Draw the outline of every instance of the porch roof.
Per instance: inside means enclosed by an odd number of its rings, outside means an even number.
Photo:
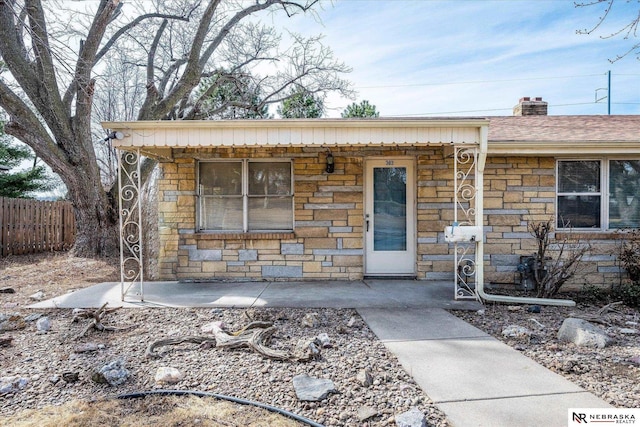
[[[326,147],[342,145],[440,145],[461,144],[480,145],[490,122],[484,118],[413,118],[393,119],[377,118],[375,119],[290,119],[191,121],[159,121],[103,122],[103,128],[116,132],[121,132],[121,139],[116,138],[112,140],[113,146],[120,149],[140,149],[142,153],[166,156],[168,149],[194,147],[247,146],[311,146]]]

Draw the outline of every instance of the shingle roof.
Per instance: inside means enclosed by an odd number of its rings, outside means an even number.
[[[489,145],[493,142],[609,142],[640,142],[640,115],[577,115],[573,116],[511,116],[489,117],[490,122],[488,134]]]

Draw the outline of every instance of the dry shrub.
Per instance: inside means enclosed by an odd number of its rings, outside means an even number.
[[[535,263],[533,269],[533,274],[537,290],[537,298],[552,298],[559,292],[562,286],[576,274],[582,258],[590,249],[590,245],[572,237],[570,231],[563,240],[558,240],[552,245],[556,248],[552,251],[551,237],[553,233],[553,224],[551,219],[543,222],[529,224],[530,233],[534,236],[537,242],[537,251],[534,255]]]

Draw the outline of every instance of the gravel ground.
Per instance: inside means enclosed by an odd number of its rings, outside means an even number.
[[[0,339],[12,337],[11,343],[0,347],[0,378],[13,377],[27,379],[23,389],[0,395],[0,416],[15,414],[26,408],[39,408],[76,399],[97,399],[134,391],[170,388],[207,391],[259,401],[286,409],[330,426],[370,426],[393,425],[394,416],[416,406],[426,414],[430,426],[448,426],[446,418],[403,370],[393,355],[381,344],[354,310],[314,309],[263,309],[257,310],[223,309],[120,309],[104,317],[104,324],[130,328],[115,332],[90,330],[84,338],[78,338],[88,320],[72,323],[72,310],[32,310],[24,308],[33,301],[29,296],[41,290],[47,298],[100,282],[117,280],[117,272],[112,263],[63,255],[46,255],[0,259],[0,288],[11,287],[16,293],[0,293],[0,315],[22,318],[34,313],[49,317],[52,329],[46,334],[37,333],[35,320],[25,322],[22,329],[0,332]],[[455,311],[456,315],[492,335],[617,407],[640,408],[640,335],[620,332],[624,329],[639,329],[640,317],[637,310],[616,306],[616,310],[599,315],[600,306],[580,304],[577,308],[542,307],[540,313],[527,312],[526,307],[490,304],[481,313]],[[288,350],[301,339],[310,339],[321,333],[329,334],[332,346],[323,348],[320,359],[308,362],[284,362],[270,360],[247,350],[220,350],[187,343],[160,348],[161,358],[145,358],[145,349],[155,340],[184,335],[203,335],[201,327],[214,321],[222,321],[229,330],[238,330],[249,322],[250,318],[272,320],[277,328],[271,347]],[[555,338],[562,322],[569,315],[597,319],[614,339],[614,345],[603,349],[591,349],[560,342]],[[291,379],[301,373],[314,377],[332,379],[338,392],[317,403],[297,401]],[[89,378],[95,369],[115,359],[123,359],[131,376],[120,386],[97,385]],[[175,367],[185,375],[177,385],[157,385],[153,377],[160,366]],[[509,325],[526,326],[532,333],[520,338],[505,338],[501,332]],[[318,323],[315,327],[304,327],[301,320],[311,312],[317,313]],[[373,384],[364,387],[358,378],[366,368],[371,373]],[[78,382],[68,382],[61,378],[67,372],[78,373]],[[95,343],[96,351],[78,353],[78,347]],[[362,422],[365,410],[377,414]]]
[[[252,317],[273,321],[278,330],[271,346],[278,349],[290,349],[300,339],[312,338],[324,332],[330,336],[331,347],[321,349],[321,359],[308,362],[290,362],[274,361],[247,350],[220,350],[187,343],[159,348],[161,357],[157,359],[145,358],[145,350],[150,343],[160,339],[189,335],[205,335],[200,328],[214,321],[222,321],[230,331],[238,330],[249,322],[246,310],[226,309],[121,309],[104,317],[104,324],[116,326],[134,326],[128,330],[115,332],[91,330],[86,337],[78,338],[87,323],[86,319],[72,324],[72,310],[57,310],[38,312],[49,317],[53,326],[48,334],[37,334],[34,322],[28,322],[24,329],[12,332],[13,343],[0,352],[0,377],[18,377],[28,379],[24,389],[0,396],[1,405],[0,414],[8,415],[25,408],[35,408],[50,404],[60,404],[71,399],[87,399],[137,391],[168,388],[155,383],[154,377],[158,368],[164,366],[176,368],[184,374],[184,379],[169,388],[206,391],[253,400],[283,408],[329,426],[356,425],[389,425],[395,415],[416,407],[426,414],[431,426],[447,426],[445,416],[438,410],[353,310],[322,309],[313,311],[264,309],[251,311]],[[319,403],[297,401],[291,378],[299,374],[332,380],[338,392]],[[131,376],[124,384],[117,386],[96,384],[91,379],[92,372],[114,359],[124,359]],[[356,377],[367,368],[374,382],[368,386],[362,385]],[[305,327],[302,320],[309,313],[317,313],[317,327]],[[64,372],[78,373],[79,381],[68,383],[62,379]],[[376,415],[363,422],[358,414],[370,408]],[[94,343],[97,351],[78,353],[79,347]]]
[[[557,373],[616,407],[640,408],[640,336],[637,331],[640,327],[640,316],[638,311],[624,306],[614,306],[614,310],[601,314],[597,313],[605,304],[599,306],[578,304],[575,308],[542,306],[539,314],[527,311],[528,306],[486,305],[484,310],[479,313],[458,311],[452,313],[523,353],[540,364]],[[571,343],[560,342],[557,338],[557,333],[566,317],[581,317],[603,328],[613,340],[613,344],[604,348],[581,347]],[[526,328],[532,333],[518,338],[505,337],[502,332],[509,325],[518,325]],[[625,330],[635,330],[635,333],[623,333]]]

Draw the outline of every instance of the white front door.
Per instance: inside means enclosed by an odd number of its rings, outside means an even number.
[[[415,275],[416,262],[415,215],[414,209],[415,191],[415,177],[414,160],[408,159],[377,159],[366,161],[365,176],[365,220],[364,224],[365,238],[365,275]]]

